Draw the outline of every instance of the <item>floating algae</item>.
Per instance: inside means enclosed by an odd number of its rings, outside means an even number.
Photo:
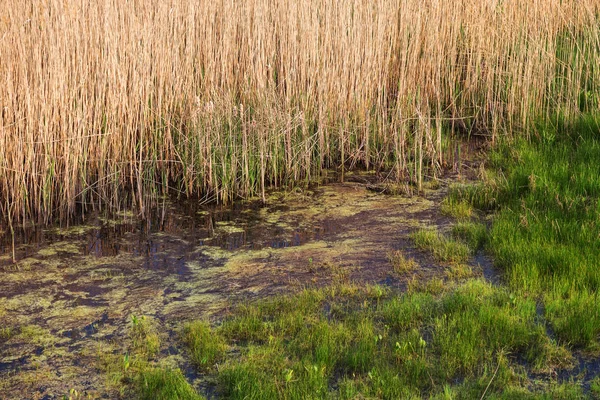
[[[38,251],[38,255],[45,257],[50,257],[59,255],[60,253],[77,254],[81,253],[80,247],[73,243],[67,242],[58,242],[50,245]]]

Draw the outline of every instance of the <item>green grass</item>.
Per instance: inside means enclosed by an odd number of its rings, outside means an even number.
[[[422,229],[410,235],[417,247],[423,250],[431,251],[436,259],[440,261],[458,263],[465,262],[471,254],[471,250],[468,245],[460,241],[455,240],[442,234],[435,229]]]
[[[6,327],[4,328],[0,328],[0,341],[6,341],[15,336],[18,334],[17,330],[13,327]]]
[[[475,276],[475,272],[474,272],[472,267],[468,265],[464,264],[452,264],[446,271],[446,277],[450,279],[457,280],[465,280],[471,278]]]
[[[124,351],[120,352],[99,350],[98,354],[100,367],[107,380],[108,387],[118,393],[118,397],[145,400],[199,400],[203,399],[187,381],[181,370],[155,360],[161,346],[158,323],[154,320],[145,316],[134,316],[131,319]],[[203,323],[198,323],[194,326],[199,326]]]
[[[485,211],[493,211],[497,209],[499,201],[498,196],[503,194],[498,191],[498,185],[503,183],[503,177],[499,176],[494,176],[493,174],[489,174],[484,177],[483,182],[479,182],[470,184],[455,184],[451,185],[448,196],[449,199],[454,202],[467,202],[474,208]]]
[[[392,265],[393,268],[396,273],[401,274],[413,271],[419,267],[418,263],[413,259],[406,257],[401,250],[397,250],[392,252],[388,253],[388,259]]]
[[[239,306],[215,326],[202,321],[185,324],[182,337],[199,372],[215,383],[219,398],[234,399],[361,399],[365,398],[498,399],[577,399],[598,396],[600,385],[597,377],[589,383],[589,394],[578,380],[558,382],[555,371],[574,366],[572,350],[598,351],[600,330],[600,269],[600,130],[591,118],[576,124],[539,127],[536,139],[501,145],[491,153],[483,184],[453,186],[446,203],[454,210],[475,208],[496,213],[489,233],[485,225],[467,218],[467,212],[452,211],[459,221],[446,234],[428,228],[411,235],[416,247],[432,252],[436,259],[446,263],[446,278],[414,279],[408,283],[408,292],[401,294],[382,287],[339,283],[318,289],[307,289],[293,295],[278,296]],[[158,365],[150,359],[161,344],[154,346],[152,323],[133,323],[131,353],[117,363],[121,382],[130,382],[126,393],[138,398],[198,398],[179,370]],[[473,270],[464,264],[475,251],[484,248],[493,252],[497,265],[505,271],[506,287],[499,287],[473,277]],[[401,251],[387,255],[397,273],[413,270],[415,266]],[[550,324],[558,340],[548,337],[546,322]],[[545,313],[542,318],[538,313],[540,302]]]
[[[470,201],[476,207],[487,208],[492,203],[499,209],[490,232],[489,248],[493,251],[497,265],[505,271],[506,280],[512,290],[522,295],[537,297],[545,304],[545,316],[562,342],[592,350],[599,349],[598,337],[600,333],[600,299],[598,293],[600,286],[600,202],[600,131],[597,118],[583,117],[576,122],[568,124],[560,120],[553,126],[538,126],[537,137],[530,142],[519,141],[501,146],[490,155],[494,183],[490,185],[455,189],[451,195]]]
[[[190,350],[192,362],[201,370],[206,370],[213,366],[223,358],[226,348],[224,341],[218,336],[214,336],[211,331],[209,324],[204,321],[195,321],[185,325],[183,335],[184,341]]]
[[[569,348],[597,351],[600,332],[600,270],[600,226],[600,130],[592,119],[570,126],[544,127],[536,139],[502,145],[492,152],[483,184],[454,186],[450,192],[444,211],[460,220],[447,234],[428,229],[415,232],[411,237],[418,248],[432,252],[438,260],[451,263],[446,272],[447,277],[464,282],[455,286],[440,279],[409,282],[409,292],[397,296],[383,289],[336,286],[268,300],[242,307],[212,331],[211,336],[225,341],[236,350],[224,358],[217,375],[219,393],[226,398],[407,398],[466,399],[483,397],[495,399],[573,399],[586,398],[582,385],[576,381],[560,383],[552,379],[531,380],[531,372],[552,375],[552,371],[572,365],[573,361]],[[496,287],[472,277],[474,272],[463,264],[472,253],[484,247],[492,251],[499,266],[504,269],[508,288]],[[496,212],[490,233],[482,223],[470,221],[472,210],[465,203],[482,210]],[[406,271],[410,260],[401,253],[388,256],[398,271]],[[589,395],[596,396],[600,390],[597,377],[590,384]],[[545,325],[547,320],[558,337],[558,343],[548,337]],[[544,319],[537,314],[537,302],[543,303]]]
[[[473,252],[484,247],[487,241],[488,234],[485,225],[481,223],[468,221],[470,222],[459,222],[453,226],[451,231],[454,238],[463,241]]]
[[[453,217],[460,220],[468,219],[473,216],[473,209],[472,205],[468,202],[464,200],[457,200],[453,197],[448,197],[444,199],[441,205],[441,210],[443,214]]]
[[[131,325],[130,334],[132,351],[148,357],[153,357],[159,351],[160,345],[160,339],[153,321],[145,316],[141,316],[139,317],[135,315],[131,317]]]
[[[377,398],[420,398],[432,396],[439,398],[480,398],[489,383],[488,393],[492,396],[520,392],[532,399],[534,394],[524,383],[526,379],[523,360],[528,370],[538,372],[557,364],[568,362],[570,354],[550,341],[536,315],[535,300],[512,296],[508,291],[478,280],[472,280],[456,287],[446,288],[438,295],[424,290],[398,295],[374,286],[362,288],[351,285],[338,285],[315,290],[306,290],[296,295],[275,297],[238,308],[218,326],[211,328],[202,322],[202,335],[219,343],[225,340],[231,348],[217,370],[211,372],[217,380],[219,397],[230,399]],[[445,391],[453,396],[444,397]]]
[[[600,398],[600,376],[596,376],[592,381],[590,385],[590,391],[595,398]]]
[[[202,399],[189,384],[182,373],[179,369],[161,368],[149,368],[141,371],[137,374],[135,382],[136,398],[143,400],[200,400]]]

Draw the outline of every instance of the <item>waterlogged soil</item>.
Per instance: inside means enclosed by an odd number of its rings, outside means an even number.
[[[412,196],[392,195],[357,178],[359,182],[332,184],[307,190],[271,194],[266,203],[249,201],[229,207],[205,208],[193,202],[175,203],[166,201],[154,211],[152,218],[141,220],[129,212],[110,218],[97,214],[88,216],[84,224],[40,230],[32,228],[19,231],[15,251],[18,263],[12,263],[12,242],[6,240],[0,247],[0,398],[60,398],[74,388],[95,398],[112,398],[117,395],[100,368],[102,354],[124,354],[123,344],[133,316],[145,316],[158,325],[162,344],[160,358],[190,372],[177,335],[182,321],[201,318],[218,318],[234,305],[254,298],[342,281],[385,285],[402,290],[411,282],[423,283],[434,277],[445,278],[447,266],[439,263],[425,253],[414,249],[408,235],[421,227],[435,227],[444,231],[452,221],[439,213],[439,205],[447,190],[443,187]],[[395,273],[387,256],[398,248],[420,264],[413,272]],[[488,258],[479,253],[471,263],[475,273],[497,282],[497,277]]]

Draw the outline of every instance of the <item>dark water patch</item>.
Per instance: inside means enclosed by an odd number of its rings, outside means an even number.
[[[83,337],[81,334],[79,329],[70,329],[72,330],[67,330],[62,333],[62,336],[70,339],[75,340],[79,339]]]
[[[71,284],[59,289],[53,297],[54,301],[68,301],[71,306],[85,306],[99,308],[104,308],[110,305],[109,301],[102,297],[104,295],[110,292],[110,289],[104,288],[99,285],[85,285]]]
[[[129,252],[133,250],[134,246],[127,240],[128,235],[135,234],[138,232],[133,224],[124,223],[113,226],[104,225],[96,229],[91,230],[87,235],[85,239],[86,244],[83,253],[86,255],[93,255],[97,257],[103,257],[116,256],[124,252]]]
[[[576,360],[576,365],[574,369],[570,370],[563,370],[559,372],[558,377],[559,382],[567,382],[576,378],[581,380],[584,391],[589,393],[592,381],[592,380],[600,375],[600,358],[596,357],[589,357],[579,354],[575,354]]]
[[[95,297],[100,296],[107,293],[110,290],[99,285],[94,284],[86,285],[78,283],[72,283],[64,286],[63,288],[71,292],[76,293],[82,292],[86,294],[87,297]],[[76,281],[76,277],[72,277],[74,282]]]
[[[384,279],[376,283],[379,285],[391,287],[395,287],[398,286],[399,282],[400,282],[399,279],[389,276]]]
[[[7,372],[12,372],[17,371],[22,367],[26,365],[30,357],[30,356],[25,355],[17,359],[5,362],[0,361],[0,373]]]
[[[260,250],[268,248],[275,249],[281,249],[300,246],[317,240],[321,240],[327,236],[339,231],[338,224],[331,221],[326,221],[325,223],[303,228],[285,228],[275,224],[265,223],[265,221],[256,221],[254,225],[246,225],[243,231],[220,233],[210,238],[202,239],[198,241],[199,246],[209,246],[218,247],[228,251],[249,250]]]
[[[97,333],[99,328],[103,326],[107,323],[109,322],[108,312],[106,312],[102,314],[101,318],[83,327],[82,331],[88,336]]]
[[[170,345],[169,347],[161,351],[161,353],[163,356],[167,356],[180,354],[180,349],[173,345]]]
[[[37,255],[39,251],[50,246],[54,243],[65,241],[77,246],[78,252],[83,255],[92,255],[96,257],[113,257],[123,253],[147,257],[146,267],[153,269],[162,268],[161,253],[171,246],[165,238],[155,235],[184,238],[189,242],[189,246],[206,245],[216,246],[232,251],[240,249],[283,248],[291,246],[299,246],[313,240],[319,240],[325,234],[332,232],[335,228],[329,221],[317,226],[297,227],[305,222],[300,218],[289,223],[298,226],[294,229],[284,228],[280,224],[267,221],[269,216],[275,213],[285,214],[293,208],[283,204],[267,207],[258,201],[234,203],[231,207],[218,206],[204,207],[192,201],[182,201],[166,204],[150,213],[150,217],[140,221],[133,217],[111,219],[104,214],[99,213],[88,215],[84,225],[73,225],[63,228],[45,228],[32,225],[17,229],[15,236],[17,259],[23,259]],[[9,256],[12,252],[12,238],[5,234],[0,240],[0,256]],[[0,264],[7,264],[11,261],[7,258],[0,260]],[[293,210],[299,211],[307,206],[295,206]],[[182,251],[188,251],[183,243],[178,247]],[[58,256],[62,254],[58,248]]]
[[[80,340],[89,337],[98,333],[101,327],[105,325],[108,321],[108,319],[104,320],[98,320],[86,325],[82,328],[75,328],[63,331],[62,336],[70,339],[76,343]],[[68,348],[70,352],[81,347],[79,346],[73,346]],[[107,340],[113,335],[105,335],[103,339]]]
[[[168,254],[163,252],[159,252],[152,254],[147,254],[142,264],[142,268],[154,271],[162,271],[168,273],[173,273],[177,275],[185,275],[190,272],[186,262],[186,257],[184,256]]]
[[[99,214],[87,218],[86,225],[64,228],[45,229],[32,226],[20,230],[16,238],[17,246],[17,259],[39,256],[40,251],[47,249],[48,257],[58,259],[75,254],[100,258],[128,254],[145,258],[143,268],[154,270],[166,270],[180,274],[186,274],[184,254],[191,252],[195,247],[205,245],[216,246],[229,251],[244,249],[257,250],[268,248],[278,249],[302,245],[314,240],[318,240],[339,230],[339,225],[329,219],[315,224],[300,217],[287,219],[285,227],[278,222],[268,220],[272,214],[290,212],[291,206],[281,205],[266,208],[258,203],[237,203],[230,207],[200,207],[188,201],[171,204],[153,213],[153,217],[140,221],[130,218],[111,220]],[[6,236],[0,239],[0,258],[0,265],[10,265],[11,241]],[[53,243],[69,243],[69,252],[65,252],[60,248],[53,248]],[[307,207],[295,207],[295,212]]]
[[[574,382],[580,384],[585,395],[591,393],[591,386],[593,382],[600,374],[600,358],[590,356],[575,352],[573,355],[574,359],[574,364],[566,368],[560,368],[549,373],[536,373],[527,368],[528,364],[523,356],[517,356],[515,361],[519,364],[526,368],[528,378],[532,383],[538,381],[550,383],[555,382],[559,384]],[[529,389],[535,389],[532,385]]]
[[[109,306],[110,305],[109,301],[92,298],[78,297],[73,301],[72,306],[83,306],[100,308],[104,308]]]
[[[482,250],[478,250],[473,257],[469,265],[481,269],[484,279],[496,286],[501,285],[502,281],[502,276],[499,270],[495,267],[492,259],[486,252]]]

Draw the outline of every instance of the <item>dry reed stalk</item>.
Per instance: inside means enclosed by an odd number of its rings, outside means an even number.
[[[582,112],[581,96],[598,96],[600,53],[598,0],[481,1],[477,0],[442,1],[396,0],[267,0],[186,2],[181,0],[98,0],[58,0],[36,1],[0,0],[0,175],[0,214],[11,221],[33,219],[42,223],[99,205],[115,205],[132,198],[142,212],[147,201],[173,188],[187,194],[206,194],[222,202],[240,196],[263,194],[268,184],[284,185],[338,164],[391,167],[399,178],[410,174],[420,185],[423,168],[438,168],[444,163],[442,137],[449,130],[483,129],[495,136],[502,132],[523,132],[533,119],[560,113],[567,116]],[[598,112],[598,99],[582,107]]]

